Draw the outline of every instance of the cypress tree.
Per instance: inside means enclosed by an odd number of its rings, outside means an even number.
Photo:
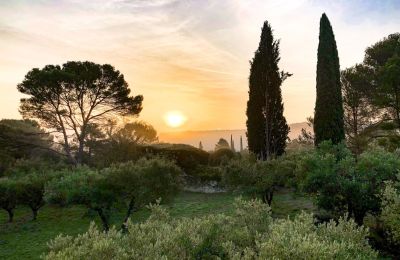
[[[231,134],[230,142],[230,146],[232,151],[235,151],[234,141],[232,136]]]
[[[243,150],[243,145],[242,136],[240,136],[240,152],[244,151]]]
[[[316,100],[314,120],[315,146],[325,140],[331,140],[335,145],[345,138],[342,97],[340,79],[340,68],[337,48],[335,39],[331,25],[327,17],[324,12],[320,20],[320,27],[317,69]]]
[[[266,159],[278,156],[283,154],[286,146],[286,141],[288,137],[289,128],[283,115],[283,107],[281,91],[281,84],[290,74],[280,71],[278,65],[280,59],[279,46],[279,40],[274,40],[271,27],[267,20],[265,21],[262,30],[259,46],[251,63],[249,82],[249,99],[247,105],[247,133],[249,150],[257,155],[259,159]]]

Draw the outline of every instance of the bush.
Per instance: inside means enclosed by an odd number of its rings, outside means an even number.
[[[210,164],[215,166],[217,165],[221,165],[221,164],[230,160],[234,158],[236,153],[229,148],[219,148],[210,154],[209,161]]]
[[[166,211],[158,206],[151,206],[152,214],[148,220],[140,224],[128,224],[128,233],[124,235],[114,229],[107,233],[101,232],[92,224],[87,233],[75,237],[67,236],[59,236],[49,243],[49,252],[44,259],[273,259],[377,259],[377,254],[368,244],[366,239],[367,231],[364,227],[357,227],[354,222],[341,219],[338,224],[332,223],[315,226],[311,215],[301,214],[294,219],[272,220],[269,207],[257,201],[249,201],[237,200],[235,204],[236,210],[232,217],[222,214],[193,218],[185,218],[177,219],[170,217]]]
[[[387,229],[392,242],[395,244],[400,245],[400,193],[398,189],[400,188],[400,175],[398,175],[398,179],[397,183],[389,182],[386,186],[382,193],[382,211],[380,217],[383,222],[386,229]]]
[[[357,162],[349,150],[342,144],[334,146],[328,142],[323,142],[317,150],[305,157],[300,168],[304,171],[302,175],[304,178],[302,186],[304,190],[314,195],[317,201],[317,205],[321,208],[328,211],[335,217],[342,216],[348,211],[349,217],[354,217],[355,221],[361,225],[366,214],[368,213],[375,214],[379,213],[380,207],[380,193],[385,181],[393,180],[400,166],[400,158],[396,155],[379,149],[363,152]]]
[[[208,181],[215,181],[220,182],[222,179],[222,168],[218,166],[200,165],[198,165],[195,169],[187,173],[189,175],[193,177],[194,177],[201,182]]]

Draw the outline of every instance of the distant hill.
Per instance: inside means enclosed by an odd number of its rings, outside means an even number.
[[[188,144],[197,147],[199,146],[199,142],[201,141],[205,150],[212,150],[215,148],[215,144],[218,142],[219,138],[223,138],[230,142],[230,136],[232,135],[235,145],[236,150],[239,150],[240,146],[240,136],[242,136],[244,149],[247,145],[246,130],[242,129],[240,130],[216,130],[194,131],[168,132],[160,133],[159,136],[160,142]],[[293,139],[297,138],[300,133],[302,128],[309,129],[309,127],[306,122],[290,124],[290,129],[289,138]]]

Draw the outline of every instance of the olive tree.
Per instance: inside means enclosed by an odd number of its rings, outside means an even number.
[[[122,203],[126,206],[126,212],[124,220],[122,224],[122,229],[125,229],[126,223],[133,211],[149,203],[154,202],[159,198],[167,200],[178,191],[181,171],[176,165],[169,161],[162,159],[157,158],[153,159],[143,159],[136,162],[130,162],[112,165],[111,167],[98,171],[92,170],[86,167],[82,167],[60,179],[55,179],[49,182],[46,188],[46,200],[52,203],[63,205],[76,204],[80,204],[97,212],[102,222],[104,230],[108,231],[110,227],[110,220],[112,209]]]
[[[15,180],[9,178],[3,177],[4,178],[0,178],[0,208],[5,209],[3,210],[7,211],[9,217],[8,221],[11,222],[13,221],[14,213],[14,209],[16,208],[17,204],[18,197],[17,194],[17,184]]]

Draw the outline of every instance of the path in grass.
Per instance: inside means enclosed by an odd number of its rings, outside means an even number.
[[[62,208],[46,206],[39,212],[38,221],[31,221],[31,212],[26,208],[19,208],[16,212],[15,223],[7,224],[7,215],[5,211],[0,210],[0,259],[39,259],[41,254],[46,251],[46,243],[51,239],[61,233],[71,235],[75,235],[86,231],[91,221],[99,223],[96,215],[88,215],[85,208],[76,206],[67,208]],[[182,192],[176,198],[173,202],[166,206],[172,216],[179,217],[193,217],[208,214],[223,213],[230,214],[233,210],[233,204],[234,200],[237,195],[229,193],[207,194],[202,193]],[[281,191],[274,197],[273,208],[273,217],[284,217],[295,214],[303,210],[310,211],[313,209],[312,204],[309,200],[299,196],[294,197],[293,193],[286,191]],[[142,221],[147,218],[149,214],[149,210],[141,210],[132,216],[132,221]],[[116,212],[112,221],[116,224],[121,222],[123,216],[123,212]]]

